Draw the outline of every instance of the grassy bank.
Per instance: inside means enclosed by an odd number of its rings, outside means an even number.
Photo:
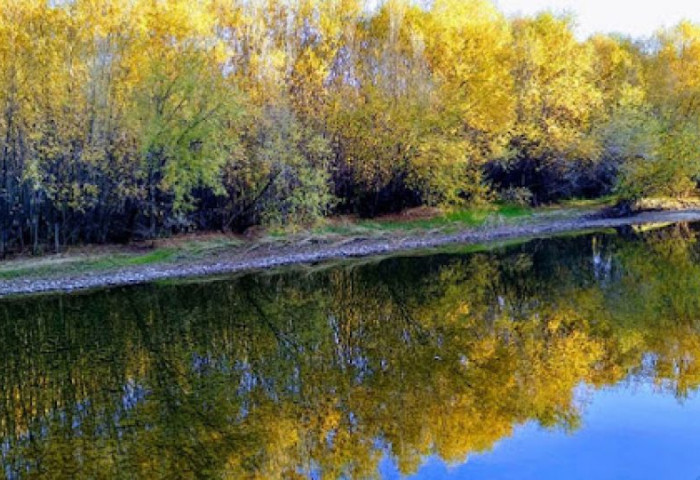
[[[595,201],[573,201],[551,207],[531,208],[512,205],[487,205],[476,208],[448,210],[428,209],[413,209],[399,214],[370,219],[343,217],[329,219],[314,227],[305,229],[257,229],[245,235],[208,234],[193,234],[127,245],[73,247],[61,253],[37,257],[29,256],[20,256],[0,262],[0,281],[44,277],[80,275],[92,272],[104,272],[130,267],[168,265],[180,263],[213,260],[222,255],[244,255],[262,249],[272,252],[297,245],[306,246],[317,244],[340,244],[362,238],[399,238],[428,233],[451,233],[467,230],[487,230],[491,227],[510,225],[525,225],[529,222],[572,218],[587,212],[592,212],[610,204],[609,198]]]
[[[0,280],[49,276],[57,274],[70,275],[94,271],[103,271],[128,267],[155,265],[202,259],[218,252],[237,249],[245,243],[241,239],[222,235],[203,235],[201,236],[189,236],[159,241],[152,243],[120,246],[114,245],[105,246],[73,247],[60,254],[53,254],[37,257],[20,256],[0,263]]]
[[[700,208],[643,212],[633,216],[613,217],[595,214],[601,209],[585,206],[540,210],[508,218],[502,217],[452,233],[440,228],[421,229],[407,221],[406,229],[396,228],[394,220],[387,220],[392,228],[369,230],[367,235],[354,234],[320,233],[314,230],[292,233],[272,234],[256,231],[257,235],[243,238],[221,235],[189,236],[161,240],[149,250],[140,245],[94,248],[89,251],[73,251],[51,257],[18,259],[3,264],[1,270],[4,278],[0,278],[0,298],[56,292],[71,292],[155,282],[220,276],[253,271],[273,271],[295,265],[315,268],[335,262],[365,258],[371,261],[396,255],[423,255],[455,249],[462,252],[490,249],[496,246],[533,239],[623,228],[643,229],[675,223],[700,222]],[[414,220],[424,226],[423,220]]]

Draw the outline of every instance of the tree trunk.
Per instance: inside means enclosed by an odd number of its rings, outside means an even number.
[[[60,249],[59,228],[59,222],[55,220],[54,225],[54,234],[55,252],[56,254],[60,253]]]
[[[32,222],[32,237],[33,235],[32,244],[32,254],[35,255],[38,253],[39,235],[38,231],[39,225],[38,219],[35,213]]]

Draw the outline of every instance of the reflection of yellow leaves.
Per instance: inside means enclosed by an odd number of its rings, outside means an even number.
[[[325,441],[329,433],[337,430],[340,424],[341,414],[337,409],[329,409],[324,416],[320,419],[319,440],[321,442]]]
[[[685,326],[661,307],[667,294],[659,281],[632,274],[623,290],[630,296],[612,303],[601,286],[582,288],[565,273],[533,290],[504,289],[503,271],[512,276],[514,261],[475,256],[473,262],[457,262],[420,277],[378,278],[361,269],[338,269],[313,275],[308,285],[297,276],[267,278],[245,288],[212,285],[206,302],[165,292],[169,302],[181,302],[185,311],[197,305],[196,315],[181,317],[182,308],[164,308],[160,296],[133,297],[143,311],[149,334],[156,338],[186,323],[179,337],[153,351],[139,335],[119,338],[135,330],[132,311],[122,317],[119,306],[109,319],[124,328],[114,332],[119,349],[108,365],[131,384],[143,385],[150,390],[139,407],[139,423],[156,424],[163,413],[157,395],[169,395],[180,406],[172,413],[175,424],[183,423],[182,436],[173,438],[171,431],[156,429],[121,439],[130,461],[144,472],[183,466],[180,445],[184,438],[197,440],[187,451],[205,448],[224,478],[295,478],[302,467],[314,464],[329,478],[373,476],[383,453],[375,448],[376,439],[386,440],[403,473],[415,472],[427,454],[438,454],[448,462],[461,462],[471,454],[491,449],[496,441],[511,434],[513,426],[534,419],[547,426],[577,427],[581,413],[574,394],[581,382],[612,382],[641,364],[641,352],[655,351],[658,384],[682,396],[700,383],[700,337],[691,325]],[[18,424],[25,430],[57,404],[50,370],[41,380],[31,372],[17,379],[27,383],[6,389]],[[247,365],[245,372],[261,381],[251,392],[237,392],[242,378],[237,370],[221,369],[210,383],[192,372],[190,352],[194,344],[213,355]],[[102,407],[105,376],[90,369],[105,363],[92,361],[89,345],[79,352],[81,366],[70,371],[80,390]],[[679,255],[662,256],[670,251],[659,246],[651,254],[668,260],[668,271],[681,275],[677,284],[694,291],[689,279],[698,276],[691,256]],[[648,268],[649,250],[628,251],[627,268]],[[41,341],[43,330],[35,332],[36,322],[19,323],[20,333]],[[258,300],[267,320],[247,307],[260,286],[266,289]],[[10,361],[36,351],[24,345],[16,351],[6,345]],[[89,308],[65,308],[66,322]],[[95,456],[104,456],[107,447],[98,443],[92,446]],[[640,282],[648,286],[648,295],[640,299],[637,293]],[[151,390],[172,380],[178,389]],[[464,317],[464,321],[444,321],[449,314]],[[245,328],[229,323],[233,312]],[[667,320],[678,327],[656,330]],[[245,418],[239,419],[242,401],[246,406]],[[74,448],[61,439],[59,448]],[[529,282],[528,269],[518,270]],[[146,455],[156,447],[161,456]]]
[[[494,337],[487,337],[473,344],[472,349],[470,353],[469,360],[477,363],[477,364],[485,361],[493,357],[499,345],[498,339]]]
[[[622,332],[618,338],[617,345],[621,355],[625,355],[629,352],[641,352],[646,346],[644,337],[642,333],[638,331]]]
[[[469,303],[465,302],[461,302],[455,307],[453,311],[448,313],[445,319],[450,322],[454,322],[459,320],[463,317],[468,315],[470,311]]]

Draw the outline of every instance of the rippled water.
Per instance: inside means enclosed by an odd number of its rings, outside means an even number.
[[[0,301],[0,448],[5,478],[348,478],[591,479],[699,478],[700,474],[700,357],[700,250],[697,226],[680,224],[644,232],[632,230],[535,241],[483,252],[453,251],[427,256],[291,270],[199,283],[150,285],[71,296],[50,296]]]

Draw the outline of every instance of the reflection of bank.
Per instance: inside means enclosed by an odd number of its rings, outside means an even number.
[[[426,460],[461,464],[468,455],[474,465],[491,458],[514,463],[518,457],[478,457],[496,446],[495,455],[522,437],[520,424],[535,425],[587,435],[588,419],[602,393],[593,393],[593,404],[581,410],[580,384],[626,394],[636,389],[624,380],[642,378],[670,393],[662,398],[686,396],[698,387],[700,369],[693,360],[700,354],[700,340],[695,323],[700,295],[700,275],[694,241],[671,228],[641,234],[634,240],[599,234],[534,241],[489,252],[404,258],[304,272],[268,273],[200,284],[147,286],[72,296],[12,300],[0,303],[0,347],[5,356],[0,369],[2,452],[6,476],[15,477],[21,472],[51,472],[53,477],[175,477],[187,471],[210,476],[281,478],[295,473],[355,477],[372,476],[386,457],[403,473],[416,472]],[[666,429],[663,406],[656,422],[640,422],[640,428]],[[557,433],[531,439],[533,449],[557,441]],[[624,405],[615,403],[604,415],[613,418]]]

